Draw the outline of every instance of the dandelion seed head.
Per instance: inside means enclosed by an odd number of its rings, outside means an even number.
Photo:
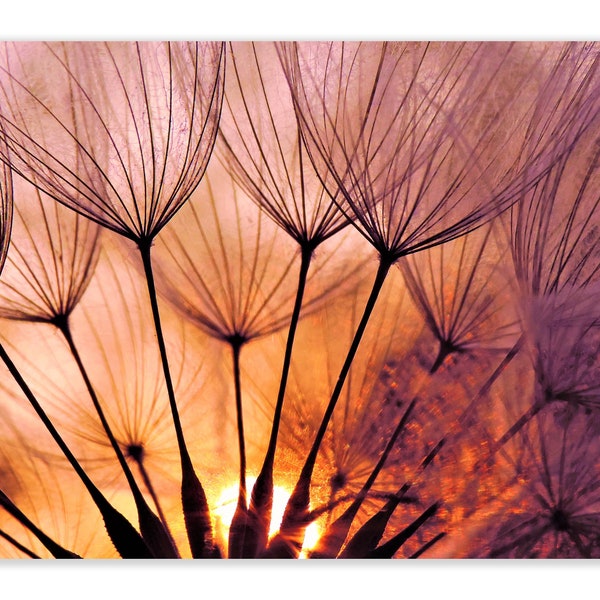
[[[324,187],[313,167],[304,144],[293,107],[293,102],[278,55],[276,45],[272,43],[236,43],[228,45],[231,70],[226,83],[224,107],[220,123],[221,144],[217,143],[217,155],[221,154],[231,173],[254,201],[281,227],[301,245],[315,247],[350,224],[348,216],[343,214],[332,199],[338,190]]]
[[[149,550],[160,556],[285,556],[600,557],[598,458],[600,448],[597,182],[600,54],[596,43],[501,42],[69,43],[0,44],[0,266],[8,248],[15,199],[13,238],[0,287],[0,347],[6,375],[0,384],[0,556],[57,555],[27,518],[65,548],[85,557],[128,557]]]
[[[3,44],[0,61],[0,92],[3,108],[0,116],[13,168],[28,178],[35,177],[35,183],[54,198],[106,227],[135,240],[150,239],[156,235],[187,199],[202,177],[214,142],[222,97],[223,67],[222,46],[217,43],[66,43]]]
[[[100,246],[99,239],[100,230],[97,225],[45,196],[22,178],[16,176],[14,185],[17,200],[12,231],[12,250],[8,257],[8,264],[0,283],[0,317],[35,322],[52,322],[56,319],[69,316],[83,295],[92,277]]]
[[[597,557],[599,551],[597,513],[598,505],[597,488],[597,437],[587,425],[585,411],[579,410],[557,437],[552,416],[543,417],[540,413],[532,430],[522,433],[521,443],[524,451],[520,461],[530,462],[532,468],[526,470],[519,495],[506,508],[504,517],[495,530],[495,536],[490,536],[490,556],[509,557]]]
[[[521,176],[524,166],[516,165],[531,132],[516,134],[523,122],[528,123],[537,109],[537,101],[518,103],[520,87],[511,64],[522,52],[522,46],[506,44],[407,44],[391,52],[385,43],[287,43],[280,46],[284,68],[293,93],[299,121],[313,161],[322,180],[333,179],[341,189],[343,210],[354,216],[354,223],[379,252],[394,258],[450,240],[469,231],[498,213],[515,192],[507,180]],[[492,127],[481,127],[473,117],[488,100],[499,81],[512,80],[515,91],[503,104],[502,120],[495,120]],[[546,140],[539,152],[552,154],[553,140]],[[503,130],[506,143],[495,145],[498,130]],[[529,69],[537,71],[540,61],[533,58]],[[544,55],[544,46],[539,46],[538,57]],[[520,78],[530,82],[526,71]],[[541,121],[540,130],[549,125]]]

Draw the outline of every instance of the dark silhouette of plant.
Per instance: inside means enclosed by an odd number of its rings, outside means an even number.
[[[538,415],[528,429],[519,432],[522,450],[512,461],[512,467],[517,471],[520,483],[518,496],[504,507],[500,522],[492,528],[494,532],[479,546],[480,555],[491,557],[515,558],[597,558],[600,554],[597,505],[598,501],[597,442],[598,425],[597,418],[592,419],[582,410],[572,406],[564,407],[556,406],[553,411]]]
[[[308,158],[287,85],[285,75],[279,64],[276,47],[273,43],[237,43],[229,45],[229,56],[233,75],[229,78],[225,93],[224,112],[220,125],[226,160],[232,173],[253,199],[299,246],[301,261],[296,298],[292,315],[272,423],[270,439],[261,471],[253,488],[250,506],[240,497],[240,506],[232,529],[239,531],[237,544],[241,556],[255,556],[265,549],[270,524],[273,496],[273,471],[278,437],[297,326],[302,306],[309,270],[316,252],[325,241],[342,231],[350,222],[332,199],[338,191],[330,193],[324,188]]]
[[[501,113],[512,127],[523,128],[523,119],[532,129],[515,140],[516,130],[507,131],[499,119],[485,125],[480,122],[481,103],[510,72],[514,61],[514,46],[470,44],[357,44],[334,43],[312,44],[292,43],[280,46],[280,54],[293,95],[297,116],[310,157],[325,186],[339,186],[339,206],[378,252],[380,263],[370,296],[313,445],[284,516],[277,552],[298,554],[310,499],[310,481],[319,448],[372,310],[391,266],[404,256],[451,241],[493,218],[515,200],[515,181],[524,186],[520,172],[525,169],[532,181],[547,169],[555,155],[553,137],[545,138],[545,130],[554,126],[562,129],[564,121],[555,122],[544,112],[540,123],[534,119],[540,103],[556,99],[555,77],[559,76],[569,85],[558,91],[558,100],[565,104],[563,119],[576,122],[567,139],[572,141],[587,124],[587,111],[572,113],[579,102],[587,106],[587,96],[574,83],[579,73],[570,60],[563,72],[553,73],[531,97],[518,95],[518,82],[511,78],[515,94],[505,100]],[[539,148],[538,132],[545,140],[541,154],[534,154],[530,163],[518,165],[520,153],[532,142]],[[536,68],[542,58],[533,61]]]
[[[0,553],[13,557],[291,557],[334,558],[598,556],[596,493],[600,347],[598,213],[599,52],[597,42],[291,42],[279,43],[155,42],[31,43],[0,45],[0,354],[7,371],[0,381]]]
[[[106,435],[127,478],[137,506],[141,533],[145,540],[159,554],[178,556],[169,535],[147,504],[127,464],[104,413],[73,336],[71,324],[71,315],[86,289],[93,274],[98,254],[99,226],[48,198],[42,199],[40,191],[19,178],[19,183],[15,186],[17,195],[23,195],[17,206],[7,267],[0,285],[0,316],[10,319],[50,324],[60,331],[78,368]]]
[[[296,246],[283,231],[248,198],[227,172],[215,162],[210,172],[180,216],[165,229],[155,251],[159,290],[186,318],[208,335],[227,344],[231,351],[235,394],[240,465],[239,474],[239,511],[246,514],[246,479],[247,473],[240,364],[242,350],[252,341],[274,333],[289,323],[294,305],[293,281],[296,277]],[[310,274],[305,274],[304,313],[309,312],[345,287],[350,287],[356,267],[340,260],[339,274],[329,264],[330,260],[320,260]],[[229,546],[231,555],[237,545],[234,540]],[[236,528],[232,526],[232,537]]]
[[[495,242],[492,226],[488,225],[467,236],[406,257],[398,263],[402,271],[412,297],[422,313],[439,346],[439,351],[431,367],[431,373],[435,372],[449,355],[469,353],[481,349],[506,350],[512,346],[519,334],[518,322],[515,315],[511,315],[510,297],[506,290],[504,272],[508,250]]]
[[[150,254],[153,239],[187,199],[203,177],[215,139],[222,100],[224,57],[222,43],[190,43],[18,44],[4,46],[1,60],[3,109],[0,115],[13,168],[27,177],[35,176],[34,183],[54,198],[104,226],[132,240],[138,245],[144,266],[174,423],[180,448],[182,467],[182,496],[191,545],[196,557],[212,553],[211,529],[205,493],[191,463],[176,404],[159,314]],[[45,69],[46,84],[39,87],[39,68]]]
[[[68,319],[83,295],[93,275],[99,247],[98,241],[100,229],[97,225],[60,205],[47,197],[20,177],[14,177],[14,187],[17,198],[12,233],[12,246],[9,254],[7,267],[0,282],[0,316],[7,319],[51,323],[58,318]]]

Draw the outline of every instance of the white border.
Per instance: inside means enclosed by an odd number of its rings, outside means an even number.
[[[478,0],[302,0],[293,3],[288,0],[172,0],[160,2],[156,0],[102,0],[88,4],[77,0],[30,0],[26,2],[10,2],[1,8],[0,37],[4,39],[182,39],[423,39],[552,39],[557,40],[598,39],[599,31],[595,14],[590,13],[590,3],[583,0],[558,1],[554,0],[502,0],[498,2],[485,2]]]
[[[0,33],[2,39],[40,40],[47,39],[254,39],[509,39],[598,40],[598,21],[582,0],[531,2],[513,0],[491,3],[479,0],[459,1],[352,0],[244,1],[169,0],[161,3],[154,1],[101,0],[97,2],[32,0],[3,6]],[[258,599],[360,598],[477,599],[505,599],[585,597],[588,589],[596,589],[598,561],[402,561],[367,563],[362,561],[324,562],[240,561],[204,562],[192,561],[151,563],[99,561],[15,561],[0,561],[0,576],[4,593],[25,598],[95,599],[126,598],[177,600],[181,598]]]

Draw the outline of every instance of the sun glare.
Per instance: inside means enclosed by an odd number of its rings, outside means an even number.
[[[233,484],[225,489],[221,494],[213,513],[215,517],[215,528],[217,535],[221,537],[222,542],[226,547],[230,528],[235,511],[239,489],[237,484]],[[269,539],[278,532],[289,497],[291,492],[280,486],[275,486],[273,494],[273,504],[271,524],[269,532]],[[320,529],[317,523],[313,522],[306,530],[302,553],[299,558],[306,558],[306,552],[315,547],[320,535]],[[246,480],[249,498],[256,478],[252,477]]]

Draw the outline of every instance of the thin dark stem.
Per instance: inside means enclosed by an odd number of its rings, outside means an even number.
[[[190,455],[186,444],[180,419],[173,386],[161,322],[151,261],[151,240],[140,240],[138,244],[144,268],[157,339],[173,422],[177,440],[181,463],[182,475],[182,503],[189,543],[194,558],[201,558],[213,555],[212,529],[208,504],[204,490],[194,470]]]
[[[354,358],[381,290],[393,261],[382,255],[372,289],[339,376],[310,451],[306,459],[302,470],[285,510],[280,531],[280,536],[285,539],[295,555],[300,552],[304,530],[307,524],[306,519],[310,501],[310,484],[319,449],[336,405],[341,393]]]
[[[231,343],[235,393],[236,416],[239,454],[239,497],[246,502],[246,463],[245,440],[243,414],[240,369],[240,356],[242,345],[241,343]]]
[[[376,559],[379,558],[392,558],[399,549],[409,538],[413,536],[420,527],[429,519],[436,514],[439,508],[439,503],[435,503],[427,509],[408,526],[385,543],[366,554],[366,558]]]
[[[167,521],[156,493],[148,472],[145,467],[142,456],[138,457],[132,457],[138,466],[142,479],[155,505],[159,517],[165,528],[168,530]]]
[[[356,497],[352,503],[333,524],[329,526],[326,532],[321,538],[317,547],[311,554],[311,558],[332,558],[336,557],[346,538],[355,517],[379,474],[383,468],[400,434],[404,429],[417,401],[415,397],[410,403],[389,439],[377,463]]]
[[[489,454],[486,461],[488,461],[511,439],[540,412],[544,405],[542,402],[536,402],[502,435],[500,439],[493,443],[493,444],[489,450]]]
[[[0,505],[16,519],[27,529],[36,536],[39,541],[46,547],[55,558],[68,558],[72,559],[81,558],[80,556],[64,548],[52,539],[33,523],[1,490],[0,492]],[[19,545],[18,548],[28,553],[24,546]],[[11,541],[11,543],[16,543]]]
[[[79,477],[97,506],[103,518],[108,534],[116,548],[123,558],[151,558],[153,555],[139,534],[127,519],[110,504],[88,476],[68,447],[39,403],[16,367],[6,352],[2,344],[0,344],[0,356],[10,372],[42,422],[61,450],[68,461]]]
[[[138,513],[140,530],[144,539],[150,546],[157,556],[167,558],[177,558],[179,554],[170,535],[163,524],[151,510],[141,492],[109,424],[73,339],[70,324],[69,317],[64,314],[53,319],[53,323],[63,335],[69,347],[71,353],[76,363],[103,428],[121,466],[133,495]]]
[[[254,531],[252,537],[256,546],[247,550],[252,556],[263,551],[266,546],[270,525],[273,497],[273,471],[277,442],[290,366],[296,331],[299,320],[309,270],[314,250],[314,245],[308,243],[301,246],[301,260],[296,297],[290,321],[278,393],[272,423],[272,427],[268,446],[262,468],[253,487],[250,508],[250,516],[254,523]],[[251,543],[250,539],[247,543]]]
[[[0,536],[7,541],[16,548],[30,558],[35,559],[41,559],[41,557],[33,552],[15,539],[10,535],[4,531],[0,529]]]
[[[265,464],[269,465],[272,471],[272,466],[276,449],[278,433],[280,425],[283,405],[289,372],[294,341],[306,285],[307,277],[312,258],[313,252],[312,246],[306,247],[302,246],[301,262],[296,297],[289,328],[278,394],[273,419],[271,434],[265,460]]]
[[[349,350],[344,364],[341,370],[333,392],[325,412],[320,426],[306,461],[302,474],[310,479],[314,466],[318,452],[334,410],[341,393],[351,366],[382,287],[391,266],[390,262],[381,260],[371,292],[358,327]]]
[[[185,440],[175,396],[162,327],[153,273],[151,261],[151,243],[144,244],[140,243],[139,246],[145,273],[157,339],[169,402],[173,420],[178,445],[182,463],[186,462],[191,462]]]
[[[241,336],[233,336],[229,341],[231,346],[234,380],[239,456],[239,490],[236,508],[230,527],[228,545],[228,554],[230,558],[243,558],[247,556],[246,543],[250,538],[247,534],[248,515],[246,477],[246,459],[241,386],[240,369],[240,355],[244,340]]]

